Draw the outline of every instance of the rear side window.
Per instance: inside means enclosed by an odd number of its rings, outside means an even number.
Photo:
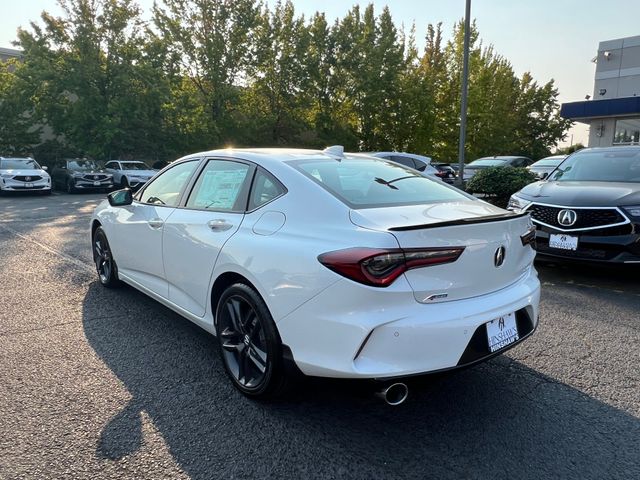
[[[390,157],[391,160],[401,164],[402,165],[412,168],[416,168],[416,163],[412,158],[400,156],[395,155]]]
[[[256,174],[253,184],[250,196],[248,210],[251,211],[265,204],[286,193],[285,187],[269,173],[261,169],[259,169]]]
[[[414,170],[382,159],[348,157],[340,161],[327,159],[301,160],[288,162],[294,167],[313,181],[319,184],[352,208],[371,208],[391,206],[413,205],[465,200],[473,198],[441,182],[424,177]]]
[[[249,185],[251,168],[248,164],[224,160],[210,160],[200,175],[190,195],[186,206],[190,208],[231,212],[243,212],[246,204],[247,192]]]

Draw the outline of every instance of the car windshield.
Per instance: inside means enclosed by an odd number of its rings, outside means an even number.
[[[88,171],[97,170],[101,169],[100,165],[95,162],[91,160],[71,160],[67,162],[67,169]]]
[[[596,150],[580,152],[572,155],[553,173],[552,181],[590,181],[613,182],[640,182],[640,149],[629,150],[624,149],[618,151],[606,150],[602,151]]]
[[[479,167],[488,166],[486,167],[493,166],[501,166],[505,164],[508,160],[509,159],[479,159],[472,162],[467,166],[470,167]]]
[[[145,163],[141,162],[121,162],[122,168],[124,170],[151,170],[151,167],[147,166]]]
[[[447,186],[441,182],[429,179],[414,170],[386,160],[370,158],[347,157],[341,160],[320,159],[292,161],[288,163],[354,209],[423,204],[465,200],[470,197],[457,190]]]
[[[552,159],[543,159],[536,162],[531,166],[533,167],[554,167],[560,164],[564,159],[565,158],[554,158]]]
[[[35,160],[26,158],[27,159],[19,158],[5,158],[0,160],[0,170],[28,169],[40,169],[40,166]]]

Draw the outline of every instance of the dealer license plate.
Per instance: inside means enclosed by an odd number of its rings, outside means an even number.
[[[578,244],[578,237],[561,234],[551,234],[549,238],[549,247],[554,248],[566,250],[577,250]]]
[[[95,186],[100,186],[100,182],[98,181],[94,181],[93,184]]]
[[[33,183],[26,183],[25,186],[27,188],[33,188],[34,184],[33,186]]]
[[[499,317],[487,323],[486,326],[489,348],[490,352],[494,352],[515,342],[519,339],[519,336],[516,324],[515,313],[509,313],[509,314]]]

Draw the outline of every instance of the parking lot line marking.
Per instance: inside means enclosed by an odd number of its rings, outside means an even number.
[[[67,261],[92,273],[93,273],[93,268],[86,263],[76,258],[70,256],[64,253],[51,248],[33,239],[26,235],[24,235],[17,231],[7,226],[0,223],[0,229],[4,229],[11,234],[38,246],[43,249],[58,256],[59,257]]]

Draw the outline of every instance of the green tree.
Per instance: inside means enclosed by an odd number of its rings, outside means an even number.
[[[153,12],[157,37],[163,37],[168,44],[168,58],[174,65],[178,64],[181,74],[192,82],[199,96],[199,102],[205,106],[207,115],[208,142],[213,145],[232,140],[236,133],[232,113],[238,105],[238,86],[254,58],[254,35],[260,21],[260,11],[259,4],[252,0],[163,0],[154,5]]]
[[[4,63],[0,62],[0,120],[0,155],[9,156],[31,154],[33,148],[39,141],[39,130],[34,124],[32,105],[29,101],[29,92],[16,72],[22,68],[22,64],[14,59]]]
[[[71,146],[91,156],[104,159],[140,155],[155,157],[162,155],[162,122],[159,80],[154,68],[146,62],[145,53],[144,31],[139,8],[130,0],[59,0],[64,16],[55,18],[46,12],[42,14],[43,27],[33,23],[31,31],[21,30],[19,34],[19,44],[24,50],[24,67],[19,70],[20,77],[30,88],[36,118],[52,127],[55,133]]]

